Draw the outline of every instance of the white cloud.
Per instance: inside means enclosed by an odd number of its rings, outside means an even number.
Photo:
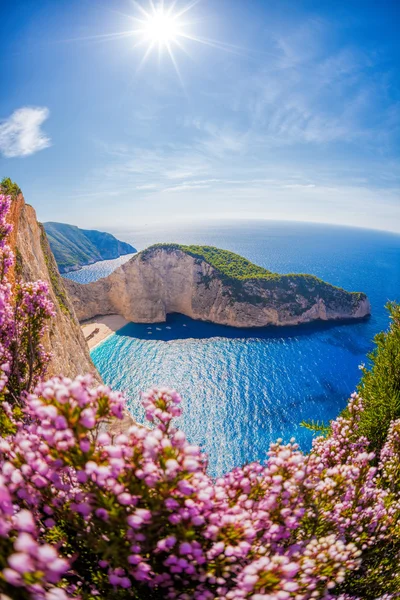
[[[247,139],[247,132],[243,132],[238,130],[231,124],[220,126],[210,122],[199,119],[190,119],[186,118],[183,122],[184,126],[200,132],[201,138],[197,134],[193,141],[193,148],[200,154],[212,159],[216,158],[223,159],[234,154],[238,154],[246,152],[248,140]]]
[[[314,184],[302,184],[296,183],[294,184],[286,184],[282,186],[282,187],[290,189],[295,189],[310,188],[314,188],[317,186]]]
[[[138,190],[152,190],[157,189],[157,185],[155,184],[151,184],[151,183],[149,184],[137,185],[136,188]]]
[[[24,107],[14,111],[10,117],[4,121],[0,123],[0,152],[7,158],[27,156],[51,146],[51,141],[41,129],[41,125],[49,117],[49,110],[45,107]]]
[[[161,191],[164,192],[178,192],[194,190],[202,189],[206,189],[210,187],[208,184],[193,184],[187,183],[189,184],[181,184],[176,186],[168,187]]]
[[[386,151],[390,144],[398,139],[398,106],[392,102],[388,93],[390,74],[373,68],[378,60],[378,50],[364,51],[351,45],[332,48],[326,41],[331,32],[332,24],[312,20],[304,25],[297,23],[294,31],[287,27],[281,32],[271,24],[266,38],[270,44],[268,59],[259,67],[226,89],[224,101],[236,114],[236,122],[247,115],[249,127],[247,145],[264,144],[266,148],[302,145],[312,146],[334,144],[356,145]],[[230,113],[226,110],[227,119]]]
[[[94,174],[96,178],[100,176],[112,180],[124,178],[132,181],[136,185],[146,185],[150,183],[157,183],[157,181],[149,181],[149,178],[165,178],[169,180],[179,180],[201,175],[208,170],[207,160],[195,153],[191,152],[191,148],[183,145],[156,145],[151,150],[141,147],[123,148],[119,147],[116,151],[112,148],[106,148],[107,167]]]
[[[194,173],[190,171],[181,171],[178,170],[174,171],[167,171],[163,174],[169,179],[185,179],[194,175]]]

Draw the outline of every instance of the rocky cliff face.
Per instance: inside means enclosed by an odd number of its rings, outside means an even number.
[[[49,366],[49,375],[60,374],[69,377],[74,377],[79,374],[92,373],[99,382],[101,380],[90,358],[89,351],[77,319],[73,305],[69,299],[60,276],[44,230],[42,225],[38,223],[34,209],[25,203],[23,195],[19,194],[12,202],[10,220],[13,225],[13,231],[11,235],[11,244],[16,256],[15,278],[20,277],[25,281],[29,281],[41,279],[48,282],[51,296],[56,312],[56,316],[51,322],[50,330],[44,341],[46,348],[51,350],[53,357]]]
[[[116,313],[133,322],[150,323],[165,321],[167,313],[179,312],[191,318],[238,327],[252,327],[272,325],[293,325],[318,320],[334,320],[363,318],[370,313],[370,304],[364,293],[353,294],[325,283],[315,277],[306,275],[273,275],[263,278],[235,279],[227,276],[207,262],[177,247],[159,247],[155,246],[135,256],[107,277],[95,282],[84,285],[69,281],[65,282],[79,320],[85,320],[95,316]]]

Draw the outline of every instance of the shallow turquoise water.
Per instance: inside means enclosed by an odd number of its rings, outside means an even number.
[[[192,321],[180,315],[171,315],[167,323],[153,326],[129,324],[92,351],[92,357],[104,380],[115,388],[126,392],[130,409],[139,422],[144,420],[138,393],[153,384],[174,386],[182,395],[184,411],[179,423],[192,442],[200,444],[209,455],[209,470],[214,476],[251,460],[265,458],[269,443],[279,437],[289,440],[294,435],[305,450],[311,445],[311,433],[298,425],[302,419],[330,420],[344,407],[359,378],[358,364],[365,361],[375,333],[387,327],[388,319],[384,306],[387,300],[400,300],[400,236],[365,230],[290,223],[246,224],[241,226],[221,225],[136,234],[130,241],[140,248],[158,241],[170,241],[211,244],[238,252],[269,269],[281,272],[310,272],[346,289],[366,292],[371,300],[373,315],[367,321],[332,326],[320,324],[295,328],[252,330],[239,330]]]
[[[77,271],[74,271],[64,274],[64,277],[80,283],[89,283],[98,279],[105,277],[118,267],[126,262],[135,255],[133,254],[127,254],[115,259],[103,260],[83,267]]]

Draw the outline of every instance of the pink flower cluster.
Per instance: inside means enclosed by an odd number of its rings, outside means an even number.
[[[14,403],[18,403],[23,397],[24,392],[30,392],[43,375],[50,357],[43,347],[41,340],[48,326],[48,320],[55,315],[53,305],[50,299],[47,283],[39,281],[26,283],[18,280],[18,275],[15,270],[16,281],[13,289],[9,280],[10,270],[15,264],[14,256],[8,244],[8,238],[13,226],[7,222],[11,203],[11,198],[0,194],[0,391],[7,390],[8,395],[12,398]]]
[[[138,590],[163,590],[164,598],[281,600],[319,598],[333,598],[332,590],[361,565],[363,550],[387,538],[396,517],[392,505],[386,502],[388,492],[378,484],[391,468],[394,453],[385,447],[379,469],[371,465],[374,457],[366,452],[360,437],[352,443],[362,405],[357,395],[351,401],[349,419],[339,418],[333,425],[331,437],[317,440],[310,455],[302,454],[295,443],[272,445],[265,465],[255,463],[235,470],[214,482],[206,473],[206,462],[198,447],[190,445],[182,432],[174,429],[170,418],[179,414],[179,395],[165,389],[153,389],[144,395],[143,404],[155,427],[151,429],[136,425],[113,439],[106,429],[110,420],[123,418],[124,398],[104,386],[93,387],[90,376],[74,380],[55,378],[41,384],[26,398],[26,419],[15,434],[0,443],[0,465],[3,489],[0,535],[11,541],[2,574],[8,585],[24,587],[35,598],[46,598],[56,583],[71,597],[97,594],[112,598],[112,590],[124,590],[128,598]],[[79,556],[90,554],[95,562],[96,579],[78,571]],[[59,540],[52,548],[54,559],[41,566],[42,556],[50,556],[47,539],[57,531]],[[388,443],[392,449],[399,437],[395,427]],[[34,545],[31,535],[39,532]]]
[[[0,393],[5,388],[8,378],[8,373],[10,369],[10,355],[9,348],[13,335],[13,317],[12,294],[11,285],[8,281],[8,276],[10,268],[13,264],[14,257],[8,244],[7,239],[12,230],[12,226],[7,221],[11,203],[11,198],[0,194],[0,361]]]

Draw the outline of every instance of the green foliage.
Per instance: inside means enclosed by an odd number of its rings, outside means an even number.
[[[391,422],[400,418],[400,304],[388,303],[387,307],[390,313],[391,323],[388,331],[380,333],[375,337],[376,348],[368,355],[370,363],[369,367],[362,366],[362,377],[357,390],[363,399],[364,410],[360,415],[359,427],[356,436],[365,435],[370,441],[370,449],[376,453],[376,464],[379,460],[380,452],[386,441]],[[358,570],[348,575],[343,583],[337,590],[338,594],[342,593],[365,600],[373,600],[386,594],[390,597],[397,598],[400,590],[400,577],[396,567],[400,557],[400,510],[396,508],[394,534],[389,542],[385,541],[370,548],[364,553],[362,567]],[[392,489],[400,484],[398,467],[396,476],[393,472],[390,482]],[[350,414],[346,408],[341,415],[347,418]],[[385,487],[389,483],[382,480],[381,484]]]
[[[0,185],[0,191],[6,195],[8,195],[14,198],[20,194],[21,190],[18,185],[9,178],[4,177],[1,182]]]
[[[399,598],[398,594],[400,590],[400,577],[397,568],[400,552],[400,540],[398,535],[393,537],[391,542],[385,541],[374,546],[365,552],[361,569],[357,570],[347,577],[344,583],[336,590],[339,596],[341,592],[363,600],[375,600],[378,598]],[[393,596],[389,596],[389,594],[397,594]],[[383,595],[388,593],[388,597]]]
[[[391,324],[387,332],[379,332],[374,339],[376,347],[368,356],[370,363],[369,367],[361,365],[362,377],[357,389],[364,402],[364,410],[361,416],[359,430],[360,435],[366,436],[371,441],[371,450],[376,451],[377,457],[386,439],[389,427],[392,421],[400,418],[400,305],[396,303],[388,303],[387,308],[390,314]],[[302,426],[321,435],[330,435],[330,426],[318,421],[301,421]],[[348,417],[348,410],[344,409],[342,416]]]
[[[180,250],[193,257],[206,262],[228,278],[237,280],[258,279],[264,279],[270,281],[281,281],[286,279],[289,285],[291,279],[296,278],[314,286],[319,284],[328,285],[322,280],[314,275],[289,273],[284,275],[272,272],[251,262],[247,259],[235,253],[215,247],[211,246],[184,245],[172,243],[161,243],[153,245],[140,254],[144,257],[155,249],[160,248],[168,250]],[[364,298],[365,294],[358,292],[353,292],[354,296],[358,299]],[[341,287],[329,286],[335,289],[343,291]]]
[[[82,230],[75,226],[61,223],[51,222],[46,222],[44,226],[50,245],[59,269],[61,273],[66,272],[69,270],[101,260],[117,258],[122,255],[132,253],[136,251],[131,245],[117,240],[112,234],[89,230]]]
[[[17,430],[16,422],[23,420],[23,412],[21,408],[17,405],[10,407],[11,414],[9,414],[2,408],[0,411],[0,438],[15,434]]]
[[[204,261],[211,265],[219,274],[221,278],[230,289],[232,300],[245,301],[256,304],[265,302],[265,295],[259,295],[260,289],[274,292],[269,295],[268,302],[276,300],[277,304],[292,302],[290,309],[292,314],[301,314],[310,307],[318,296],[324,299],[327,307],[331,302],[335,309],[341,309],[345,312],[351,312],[352,307],[362,299],[366,299],[366,294],[359,292],[347,292],[341,288],[329,284],[315,276],[307,274],[282,274],[274,273],[253,263],[241,256],[229,251],[210,246],[199,246],[161,243],[156,244],[140,253],[143,261],[155,250],[162,249],[169,251],[180,250],[200,261]],[[255,290],[245,289],[243,282],[255,280],[260,284]],[[298,302],[296,296],[301,296],[310,303],[306,306]],[[203,278],[204,285],[208,288],[210,284],[210,276],[206,274]]]
[[[356,436],[363,435],[371,441],[370,447],[376,454],[376,462],[378,462],[380,452],[387,439],[388,432],[391,422],[400,418],[400,305],[391,302],[387,306],[390,314],[391,324],[387,332],[379,333],[375,338],[376,347],[368,356],[370,363],[369,368],[362,366],[362,378],[357,389],[364,402],[364,411],[360,413],[359,427]],[[386,594],[397,594],[400,589],[400,577],[396,568],[400,554],[400,513],[397,509],[397,535],[393,536],[391,542],[381,543],[367,550],[363,557],[362,568],[348,575],[342,585],[338,587],[337,594],[342,593],[365,600],[373,600]],[[330,435],[330,428],[321,422],[302,422],[305,427],[322,435]],[[349,418],[349,412],[347,408],[341,416]],[[390,481],[392,487],[396,481]]]
[[[241,280],[253,278],[266,278],[275,275],[262,267],[258,266],[241,256],[229,251],[220,249],[212,246],[205,246],[170,244],[156,244],[147,250],[155,248],[178,249],[192,256],[208,263],[224,275],[230,278]]]
[[[70,314],[69,302],[56,265],[50,249],[44,226],[40,223],[41,233],[41,245],[51,284],[61,310],[66,314]]]
[[[23,260],[22,255],[18,248],[16,246],[15,251],[15,271],[18,279],[22,276],[23,268]]]
[[[81,229],[82,232],[96,248],[100,254],[102,260],[111,259],[124,255],[136,252],[136,249],[130,244],[116,239],[112,234],[95,230],[91,230]]]
[[[362,368],[363,373],[362,378],[358,387],[358,391],[364,401],[365,409],[360,422],[360,432],[370,440],[372,449],[378,453],[385,441],[389,427],[391,421],[400,418],[400,304],[390,303],[386,306],[390,312],[391,324],[387,332],[379,333],[375,338],[376,348],[368,356],[371,363],[370,368]]]
[[[315,420],[305,421],[304,420],[299,424],[303,427],[319,435],[326,436],[329,434],[330,430],[330,426],[326,424],[322,421],[313,421]]]

